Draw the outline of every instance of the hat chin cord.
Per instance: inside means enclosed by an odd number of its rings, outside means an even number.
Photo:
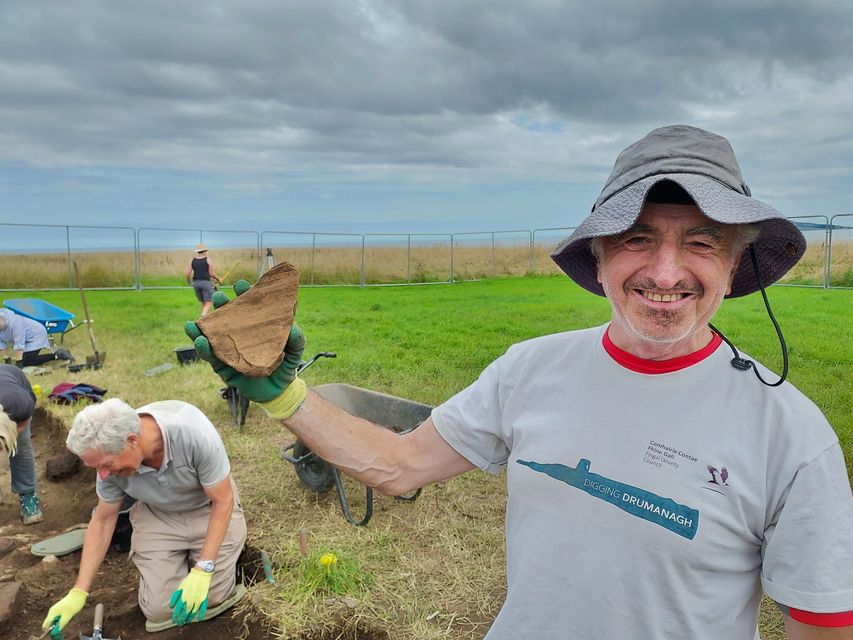
[[[769,387],[776,387],[781,385],[786,379],[788,372],[788,355],[786,343],[780,327],[773,313],[763,284],[760,275],[757,258],[752,244],[749,244],[749,251],[758,286],[770,319],[773,324],[779,339],[781,347],[783,363],[782,373],[778,381],[770,383],[763,379],[753,361],[742,357],[734,345],[723,333],[710,323],[708,325],[711,330],[718,335],[732,350],[734,357],[731,361],[732,366],[739,370],[745,371],[751,368],[760,382]]]

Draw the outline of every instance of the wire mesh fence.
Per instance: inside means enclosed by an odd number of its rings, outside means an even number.
[[[206,245],[215,273],[228,284],[243,278],[252,282],[275,262],[288,261],[300,271],[300,286],[372,286],[446,283],[494,277],[555,274],[560,272],[549,256],[558,243],[573,231],[573,227],[435,234],[372,234],[158,228],[63,225],[0,224],[0,290],[63,290],[83,286],[88,289],[137,289],[186,287],[186,273],[198,242]],[[807,250],[802,260],[782,279],[781,284],[828,288],[853,288],[853,214],[840,214],[830,217],[822,215],[791,217],[807,238]],[[82,282],[75,282],[75,263]]]

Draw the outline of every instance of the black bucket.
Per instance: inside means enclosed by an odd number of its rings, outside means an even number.
[[[198,355],[194,346],[188,346],[174,349],[178,362],[181,365],[189,364],[198,360]]]

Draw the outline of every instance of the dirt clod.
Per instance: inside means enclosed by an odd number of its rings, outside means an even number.
[[[0,541],[0,558],[6,555],[15,549],[16,545],[15,541],[7,538],[2,538]]]
[[[47,460],[45,476],[48,480],[56,482],[63,480],[72,476],[79,472],[81,468],[81,463],[79,458],[69,451]]]
[[[289,336],[295,313],[297,299],[298,273],[295,267],[285,262],[281,262],[261,276],[251,290],[197,321],[198,328],[208,339],[214,353],[218,358],[238,371],[251,376],[268,376],[278,367],[283,358],[283,350]]]

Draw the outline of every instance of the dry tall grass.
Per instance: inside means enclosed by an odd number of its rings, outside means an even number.
[[[505,242],[492,245],[455,243],[452,249],[448,244],[371,247],[352,246],[290,247],[271,247],[275,261],[289,261],[300,271],[302,285],[343,285],[441,282],[521,275],[558,273],[558,268],[550,258],[551,243]],[[70,263],[77,262],[84,286],[88,288],[136,287],[136,257],[132,251],[79,253],[68,255],[60,253],[0,255],[0,290],[73,288],[78,286]],[[139,252],[139,281],[142,287],[179,286],[184,285],[184,273],[193,255],[185,251],[144,251]],[[266,267],[266,256],[259,257],[256,248],[214,249],[209,253],[217,274],[230,284],[242,278],[253,282]],[[809,246],[802,260],[783,278],[782,282],[823,286],[826,246],[815,242]],[[853,241],[835,241],[832,246],[830,275],[833,286],[853,286]]]

